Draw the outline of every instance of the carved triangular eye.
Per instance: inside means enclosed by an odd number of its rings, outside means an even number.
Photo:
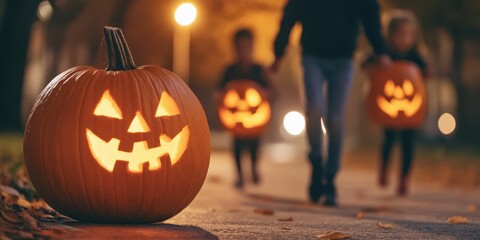
[[[413,95],[414,91],[414,87],[412,82],[408,79],[406,79],[403,84],[403,90],[405,94],[405,95],[409,96]]]
[[[94,111],[94,115],[99,116],[103,116],[111,118],[120,119],[122,119],[122,113],[120,109],[117,104],[112,97],[109,92],[109,90],[105,90],[101,99],[97,105]]]
[[[258,92],[258,91],[253,88],[248,88],[245,93],[245,98],[247,102],[250,107],[257,107],[261,102],[262,101],[261,96]]]
[[[180,111],[174,99],[166,92],[162,92],[162,94],[156,112],[155,117],[160,117],[171,116],[180,114]]]
[[[238,94],[235,90],[229,90],[226,94],[224,98],[224,105],[228,108],[232,108],[236,107],[239,100],[240,100],[240,96]]]
[[[389,80],[385,83],[384,90],[385,95],[390,97],[393,96],[395,89],[395,83],[391,80]]]

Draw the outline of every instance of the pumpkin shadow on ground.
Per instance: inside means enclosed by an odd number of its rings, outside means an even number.
[[[97,224],[75,222],[67,224],[71,227],[62,237],[62,239],[213,239],[217,240],[219,238],[213,234],[199,227],[186,225],[178,225],[162,223],[135,225],[120,225]]]

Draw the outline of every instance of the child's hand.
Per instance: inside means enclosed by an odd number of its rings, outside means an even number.
[[[377,63],[382,67],[386,67],[392,64],[392,59],[386,54],[382,54],[377,57]]]
[[[276,58],[270,67],[270,71],[273,73],[279,72],[278,71],[280,63],[280,59],[278,59]]]

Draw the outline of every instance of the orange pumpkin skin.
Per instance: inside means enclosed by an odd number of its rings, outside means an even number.
[[[32,182],[45,201],[58,211],[77,220],[92,222],[119,223],[143,223],[163,221],[177,214],[191,202],[199,191],[205,179],[209,164],[210,146],[210,136],[206,118],[199,101],[185,83],[175,74],[156,66],[144,66],[127,70],[102,70],[86,66],[81,66],[69,69],[56,77],[41,93],[34,106],[26,126],[24,142],[25,163]],[[117,110],[121,117],[113,118],[97,112],[107,90],[111,101],[118,106]],[[168,94],[177,106],[177,113],[167,116],[158,116],[159,101]],[[150,149],[156,149],[181,149],[173,144],[178,139],[183,141],[182,153],[175,155],[174,150],[154,156],[151,162],[142,162]],[[98,151],[94,146],[107,147],[94,143],[90,137],[91,133],[106,143],[118,142],[113,151]],[[114,164],[114,168],[110,170],[100,164],[105,156],[118,157]],[[134,119],[141,114],[143,131],[139,132]],[[136,160],[140,163],[130,165]],[[180,138],[175,138],[188,131]],[[121,31],[117,35],[122,38]]]
[[[220,121],[224,128],[232,133],[237,138],[245,139],[258,137],[263,134],[271,118],[271,108],[265,90],[257,83],[251,80],[235,80],[227,83],[221,96],[218,109],[218,113]]]
[[[419,127],[424,121],[426,115],[427,97],[426,89],[421,72],[415,64],[405,61],[397,61],[387,67],[376,67],[369,70],[369,75],[371,82],[371,88],[368,96],[367,103],[368,111],[370,116],[373,121],[383,127],[398,129],[406,129]]]

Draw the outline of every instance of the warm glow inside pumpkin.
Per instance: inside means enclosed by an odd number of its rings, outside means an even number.
[[[380,109],[388,115],[393,118],[398,118],[399,112],[403,112],[408,118],[416,113],[417,113],[421,106],[422,102],[422,96],[418,93],[416,93],[413,85],[410,79],[405,79],[402,86],[396,86],[392,80],[388,80],[385,84],[384,89],[384,96],[378,96],[377,103]]]
[[[257,136],[261,134],[271,118],[271,107],[262,88],[255,82],[248,80],[238,80],[227,83],[219,108],[219,119],[226,129],[234,133],[234,135],[242,137],[243,136]]]
[[[172,139],[165,134],[159,135],[160,146],[149,148],[147,141],[141,141],[133,143],[133,150],[129,152],[118,150],[121,140],[113,137],[110,141],[106,142],[96,135],[93,131],[88,128],[86,130],[86,135],[90,150],[96,161],[109,172],[113,172],[116,161],[124,161],[128,162],[128,170],[131,172],[142,172],[144,163],[149,162],[149,170],[158,170],[161,166],[160,158],[168,154],[172,166],[181,158],[187,147],[190,132],[188,126],[186,126]],[[93,114],[96,116],[101,116],[111,118],[122,119],[122,113],[117,104],[111,96],[108,89],[106,90],[96,107]],[[178,107],[173,98],[167,92],[163,92],[156,111],[155,117],[164,118],[180,114]],[[128,128],[127,132],[132,133],[147,133],[151,131],[141,112],[137,111]]]
[[[370,116],[375,122],[382,126],[387,127],[401,129],[417,127],[422,124],[426,114],[426,88],[420,71],[417,66],[412,63],[404,61],[397,61],[386,67],[376,67],[369,69],[369,74],[371,81],[371,86],[368,98],[368,108]]]

